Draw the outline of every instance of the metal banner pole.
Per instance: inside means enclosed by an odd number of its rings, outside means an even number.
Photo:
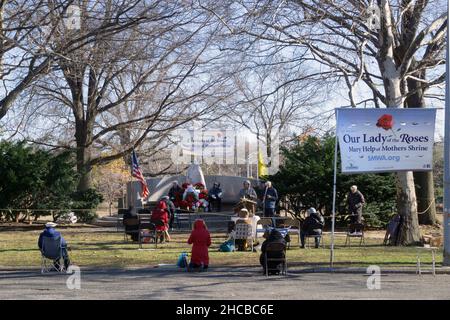
[[[444,217],[443,221],[444,223],[444,240],[443,265],[450,266],[450,196],[450,100],[450,91],[449,74],[450,70],[449,65],[449,20],[448,22],[449,14],[449,3],[447,3],[447,33],[446,56],[446,77],[445,120],[444,147],[444,213],[443,211]]]
[[[337,171],[337,158],[338,136],[338,128],[337,130],[338,122],[338,111],[337,109],[335,110],[336,114],[336,125],[335,140],[334,161],[333,187],[333,193],[332,214],[332,228],[331,237],[330,258],[330,268],[333,268],[334,258],[334,244],[335,222],[335,217],[336,197],[336,193]]]

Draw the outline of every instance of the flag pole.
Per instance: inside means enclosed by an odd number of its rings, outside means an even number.
[[[129,203],[130,201],[130,207],[131,205],[134,211],[135,209],[134,193],[133,180],[133,161],[134,149],[132,149],[132,153],[131,155],[132,159],[130,167],[130,198]]]
[[[444,226],[444,239],[443,262],[443,266],[450,266],[450,135],[450,94],[449,71],[450,71],[449,64],[449,31],[449,16],[450,4],[447,2],[447,30],[446,53],[446,72],[445,107],[445,122],[444,145],[444,210],[443,214],[444,218],[443,220]]]
[[[333,185],[333,193],[332,214],[332,227],[331,236],[330,257],[330,268],[333,268],[334,258],[334,246],[335,220],[336,198],[336,193],[337,171],[337,158],[338,136],[337,131],[338,121],[338,111],[339,110],[335,109],[336,115],[336,122],[335,139],[334,160],[334,164]]]

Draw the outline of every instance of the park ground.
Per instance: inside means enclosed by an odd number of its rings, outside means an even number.
[[[212,245],[210,249],[210,271],[206,273],[186,273],[175,266],[179,253],[190,251],[190,246],[186,243],[189,232],[173,232],[171,242],[160,245],[155,250],[153,244],[148,244],[140,251],[136,243],[124,240],[123,232],[111,228],[85,227],[69,227],[60,229],[72,249],[70,253],[73,263],[81,268],[81,290],[68,290],[66,284],[69,274],[40,274],[40,254],[37,248],[37,240],[42,228],[3,228],[0,232],[0,299],[123,299],[273,299],[450,299],[450,271],[440,267],[442,260],[442,249],[436,252],[437,276],[431,275],[431,253],[423,248],[382,246],[384,231],[367,231],[365,245],[359,247],[359,240],[353,239],[351,246],[344,247],[345,233],[336,233],[335,261],[334,270],[329,269],[330,249],[330,235],[325,235],[325,248],[299,249],[297,236],[293,235],[291,246],[287,252],[288,266],[288,275],[265,278],[259,265],[259,252],[240,252],[226,253],[218,252],[218,247],[225,239],[225,233],[212,232]],[[377,264],[381,270],[381,290],[368,290],[366,284],[367,278],[366,267]],[[424,274],[416,276],[417,257],[419,253]]]

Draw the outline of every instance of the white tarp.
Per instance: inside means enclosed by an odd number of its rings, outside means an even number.
[[[399,108],[379,109],[365,109],[353,108],[351,109],[336,109],[337,131],[341,155],[341,169],[343,173],[378,172],[411,170],[416,171],[427,171],[432,170],[436,109],[403,109]]]

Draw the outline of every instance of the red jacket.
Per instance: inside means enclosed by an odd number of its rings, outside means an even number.
[[[153,211],[152,210],[151,221],[155,221],[160,220],[164,222],[164,226],[157,226],[156,229],[158,231],[163,231],[167,230],[167,225],[169,221],[169,218],[167,208],[165,201],[160,201],[157,206]]]
[[[209,265],[208,247],[211,245],[211,241],[210,234],[206,227],[204,220],[198,218],[194,223],[194,228],[188,240],[188,244],[193,244],[191,256],[191,262],[198,265],[204,264],[205,265]]]

